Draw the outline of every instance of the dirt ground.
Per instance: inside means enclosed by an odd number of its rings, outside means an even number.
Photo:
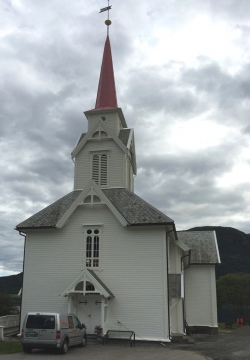
[[[221,333],[217,335],[211,335],[203,334],[205,335],[194,334],[193,337],[195,341],[193,345],[175,344],[171,344],[170,346],[177,349],[187,350],[194,351],[203,355],[209,360],[250,360],[250,326],[244,326],[233,331],[230,333]]]

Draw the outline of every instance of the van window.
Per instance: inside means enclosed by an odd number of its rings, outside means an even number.
[[[72,316],[68,316],[68,320],[69,328],[74,328],[74,325]]]
[[[55,316],[49,315],[28,315],[27,321],[26,324],[26,328],[41,329],[55,329]]]

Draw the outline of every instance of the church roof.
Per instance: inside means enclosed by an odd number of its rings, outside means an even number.
[[[17,230],[21,229],[30,228],[48,228],[55,227],[58,221],[65,213],[72,204],[77,199],[81,192],[81,190],[73,191],[55,202],[37,213],[26,220],[17,225],[16,228]]]
[[[118,137],[124,144],[125,145],[127,145],[128,141],[131,131],[131,129],[122,129],[122,131],[121,129]]]
[[[102,189],[103,193],[123,217],[127,221],[128,225],[159,225],[174,224],[174,221],[129,190],[124,188],[112,188],[110,189]],[[82,192],[82,190],[77,190],[68,194],[29,218],[16,226],[17,231],[18,230],[41,228],[55,228],[58,222],[77,199]]]
[[[110,43],[109,36],[107,36],[105,43],[103,56],[101,69],[98,88],[97,97],[96,99],[95,110],[118,108],[116,93],[114,73],[113,68],[111,48]]]
[[[195,264],[215,264],[220,263],[220,259],[217,242],[216,235],[214,231],[177,231],[177,236],[180,241],[186,245],[191,249],[191,258],[190,263],[194,265]]]
[[[173,224],[174,221],[158,210],[149,204],[141,198],[134,193],[129,190],[125,188],[112,188],[110,189],[103,189],[104,193],[122,215],[127,221],[131,225],[163,224]]]

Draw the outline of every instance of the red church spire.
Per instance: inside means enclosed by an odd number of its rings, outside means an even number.
[[[107,109],[118,108],[116,93],[114,74],[113,67],[111,49],[109,38],[108,34],[105,43],[103,56],[101,69],[98,89],[95,107],[95,110]]]

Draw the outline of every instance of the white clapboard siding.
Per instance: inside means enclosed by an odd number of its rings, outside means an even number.
[[[116,134],[117,137],[122,128],[121,121],[120,121],[118,113],[113,113],[108,113],[95,115],[89,115],[88,118],[88,132],[103,116],[107,119],[103,122]]]
[[[185,270],[185,299],[186,317],[187,323],[191,326],[210,326],[217,327],[217,313],[216,294],[216,290],[215,269],[214,265],[192,265]]]
[[[107,140],[103,140],[99,142],[93,141],[88,141],[81,151],[77,155],[75,159],[75,180],[74,189],[83,189],[88,183],[92,177],[92,163],[91,165],[93,151],[107,151],[108,161],[108,181],[109,187],[121,187],[125,186],[126,181],[125,174],[125,162],[124,153],[116,143],[111,139]]]
[[[101,267],[95,272],[114,294],[115,298],[108,300],[108,329],[119,329],[118,320],[129,329],[134,330],[139,337],[147,339],[168,339],[166,266],[165,243],[165,235],[163,227],[123,227],[105,205],[80,205],[64,228],[55,230],[38,230],[27,237],[28,250],[26,254],[24,280],[24,303],[23,314],[28,311],[67,311],[67,299],[59,296],[80,273],[84,266],[84,259],[85,258],[83,224],[103,224],[100,243]]]
[[[172,274],[180,274],[182,269],[181,268],[181,258],[182,254],[180,249],[174,242],[170,241],[169,244],[169,273]]]
[[[171,300],[170,301],[170,319],[171,317],[170,324],[170,331],[172,334],[177,333],[183,333],[183,308],[182,299],[173,299]]]

